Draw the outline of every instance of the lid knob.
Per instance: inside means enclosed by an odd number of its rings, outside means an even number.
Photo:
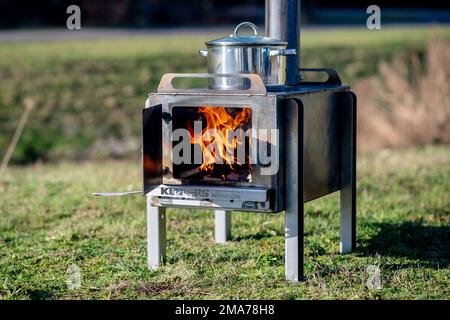
[[[243,27],[248,27],[254,30],[254,35],[260,35],[258,27],[254,24],[250,22],[243,22],[236,26],[236,27],[233,34],[233,37],[238,37],[239,28],[240,29]]]

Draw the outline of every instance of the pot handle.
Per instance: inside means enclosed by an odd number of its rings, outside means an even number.
[[[199,53],[199,55],[203,57],[207,57],[208,53],[207,49],[203,48],[201,49],[200,49],[198,53]]]
[[[269,52],[269,56],[276,56],[281,55],[285,56],[292,55],[296,55],[296,49],[276,49],[274,50],[270,50]]]
[[[254,30],[254,35],[259,35],[260,33],[258,27],[254,24],[250,22],[243,22],[239,24],[238,24],[235,29],[233,35],[233,37],[238,37],[239,28],[240,29],[243,27],[249,27]]]

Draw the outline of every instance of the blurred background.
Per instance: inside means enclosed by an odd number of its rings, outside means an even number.
[[[264,22],[264,0],[227,1],[223,0],[172,1],[152,0],[76,1],[50,0],[36,1],[0,1],[0,151],[2,156],[14,140],[13,135],[26,108],[32,109],[19,140],[12,153],[11,164],[22,164],[46,161],[139,157],[140,112],[148,92],[154,91],[161,76],[167,72],[205,72],[205,61],[196,53],[205,41],[229,34],[238,22],[249,20],[262,26]],[[445,144],[450,142],[449,100],[450,60],[450,3],[419,1],[380,1],[382,30],[370,30],[366,28],[368,1],[345,0],[338,3],[328,0],[304,0],[302,4],[302,24],[301,58],[303,67],[331,67],[337,70],[345,83],[351,84],[360,98],[359,151],[429,144]],[[81,30],[70,31],[66,30],[67,6],[77,3],[81,9]]]
[[[0,26],[8,28],[43,26],[59,26],[64,25],[66,20],[64,14],[67,7],[72,4],[79,5],[83,11],[83,25],[88,26],[113,27],[163,27],[181,25],[198,26],[224,24],[235,24],[247,19],[262,24],[264,20],[264,0],[171,0],[113,0],[109,1],[101,0],[44,0],[37,2],[26,0],[4,1],[0,4],[1,17]],[[434,1],[412,0],[408,1],[396,0],[383,0],[374,2],[366,0],[345,0],[337,2],[330,0],[303,0],[302,5],[302,15],[304,23],[337,24],[361,24],[365,22],[365,17],[362,13],[370,4],[375,4],[383,8],[383,22],[411,23],[416,22],[450,22],[450,5],[442,1]]]

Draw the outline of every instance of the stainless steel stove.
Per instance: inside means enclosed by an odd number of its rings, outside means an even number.
[[[348,86],[342,85],[337,73],[331,69],[299,69],[300,1],[284,0],[266,0],[266,36],[261,35],[256,26],[247,22],[239,25],[231,36],[207,42],[206,49],[201,49],[199,53],[207,58],[208,74],[167,74],[163,76],[157,91],[149,95],[143,111],[143,191],[147,198],[148,242],[148,268],[155,269],[165,262],[166,250],[165,236],[166,222],[165,207],[180,207],[216,210],[216,241],[222,243],[231,239],[231,211],[251,211],[257,213],[279,213],[285,211],[285,275],[287,280],[298,281],[303,279],[303,232],[304,203],[337,191],[341,193],[341,253],[349,252],[355,248],[356,198],[356,98]],[[206,87],[193,89],[179,88],[174,84],[180,79],[207,80]],[[324,73],[328,78],[323,82],[308,82],[301,78],[310,73]],[[253,34],[243,36],[243,28],[248,28]]]

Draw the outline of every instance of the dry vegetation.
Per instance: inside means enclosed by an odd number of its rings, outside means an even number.
[[[381,62],[379,66],[379,73],[375,76],[360,81],[354,88],[359,98],[359,146],[364,150],[391,147],[403,147],[433,143],[450,143],[450,42],[440,41],[430,41],[427,46],[422,64],[418,53],[412,53],[408,55],[397,56],[392,63]]]

